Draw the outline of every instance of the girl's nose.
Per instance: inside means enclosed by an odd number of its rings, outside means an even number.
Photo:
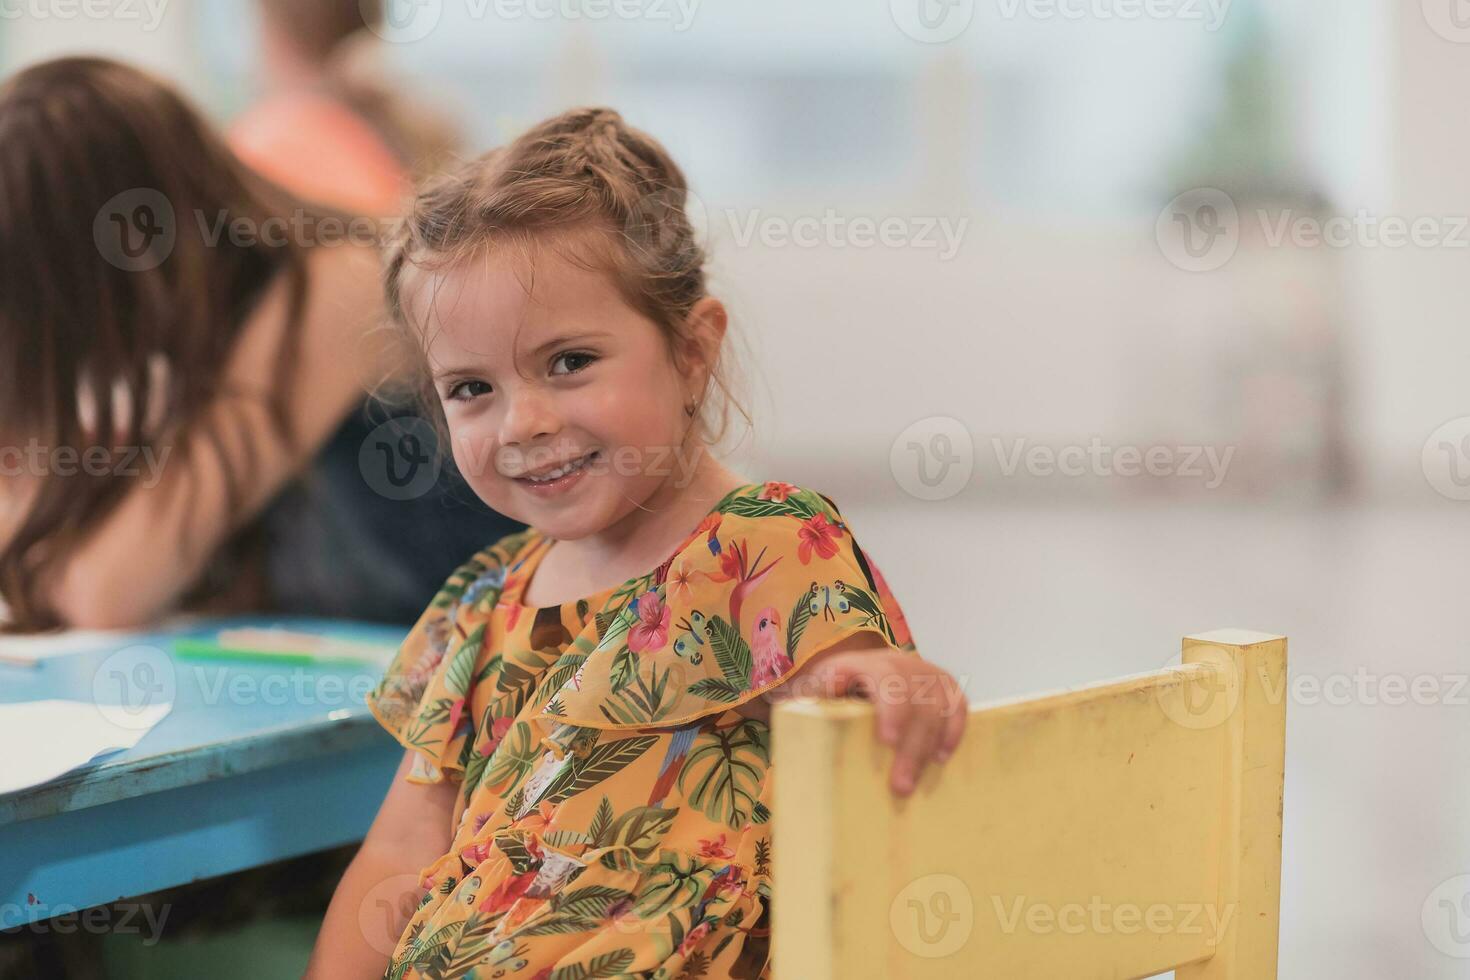
[[[510,395],[506,412],[501,422],[500,443],[504,446],[524,446],[544,437],[555,435],[561,429],[561,423],[549,398],[542,392],[532,386],[521,386]]]

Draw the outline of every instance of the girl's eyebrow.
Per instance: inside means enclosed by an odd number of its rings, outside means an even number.
[[[603,331],[594,331],[585,333],[560,336],[547,341],[533,350],[532,354],[541,354],[549,349],[563,344],[600,338],[611,337],[610,333]]]
[[[569,334],[553,338],[541,344],[531,352],[532,356],[539,355],[552,348],[566,344],[604,338],[610,338],[614,335],[606,331],[593,331],[579,334]],[[453,375],[472,374],[483,368],[484,364],[470,365],[436,365],[431,374],[438,379]]]

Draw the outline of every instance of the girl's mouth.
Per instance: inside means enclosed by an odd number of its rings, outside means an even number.
[[[539,494],[545,494],[559,492],[572,486],[579,481],[585,473],[587,465],[597,458],[599,454],[595,451],[569,463],[550,471],[546,475],[539,477],[518,477],[516,481]]]

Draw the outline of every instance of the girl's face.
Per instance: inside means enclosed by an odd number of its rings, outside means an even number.
[[[409,292],[407,313],[421,326],[430,370],[446,416],[455,462],[477,495],[492,509],[531,525],[557,540],[576,540],[613,526],[663,486],[690,481],[703,443],[689,435],[692,420],[683,409],[702,391],[703,378],[686,377],[677,367],[658,325],[628,305],[608,272],[587,269],[563,256],[563,249],[540,247],[526,251],[496,249],[484,261],[469,261],[424,278]],[[536,481],[571,464],[575,468],[558,479]]]

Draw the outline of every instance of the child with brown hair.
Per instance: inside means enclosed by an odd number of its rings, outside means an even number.
[[[918,658],[900,609],[831,498],[787,482],[745,480],[708,452],[728,421],[728,398],[716,413],[711,390],[728,393],[721,358],[728,313],[706,288],[703,254],[685,213],[686,179],[661,146],[606,108],[562,114],[423,189],[388,258],[389,310],[422,354],[424,376],[461,473],[487,505],[530,525],[473,556],[425,611],[368,703],[408,751],[375,822],[332,902],[313,958],[312,975],[416,977],[769,976],[771,753],[766,701],[796,690],[874,698],[882,737],[897,748],[892,787],[910,793],[922,766],[952,753],[964,726],[964,704],[953,678]]]

